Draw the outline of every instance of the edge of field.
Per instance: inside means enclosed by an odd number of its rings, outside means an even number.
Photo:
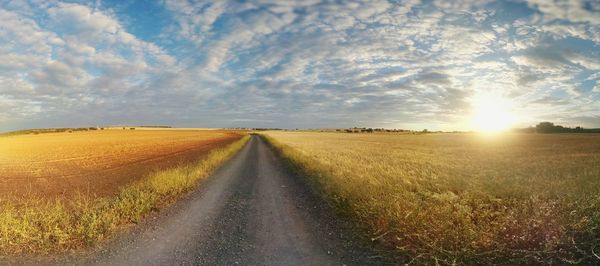
[[[210,175],[243,147],[249,139],[250,135],[246,134],[242,138],[222,148],[214,149],[196,163],[176,166],[162,171],[155,172],[140,180],[124,188],[114,196],[103,198],[92,198],[81,195],[66,203],[59,200],[52,201],[40,199],[31,199],[24,202],[0,201],[0,256],[8,256],[22,254],[50,254],[90,247],[110,238],[121,228],[127,225],[136,224],[151,212],[167,207],[185,195],[201,181]]]
[[[385,256],[384,261],[395,261],[396,263],[405,262],[410,262],[411,259],[405,254],[403,254],[394,249],[380,243],[377,238],[372,238],[372,232],[353,216],[348,204],[333,196],[331,188],[327,188],[324,184],[319,182],[317,179],[327,176],[327,171],[321,168],[325,167],[314,159],[302,154],[295,149],[287,145],[281,143],[275,139],[265,134],[258,134],[276,153],[290,171],[301,178],[318,198],[329,205],[336,213],[340,217],[350,222],[350,230],[355,231],[358,235],[357,240],[363,242],[364,246],[368,246],[377,250],[379,254]]]
[[[272,147],[292,172],[306,181],[321,199],[329,204],[341,217],[350,221],[356,228],[357,233],[366,241],[372,241],[371,245],[390,253],[391,257],[398,259],[397,264],[433,264],[437,265],[474,264],[500,264],[504,265],[521,264],[545,264],[542,259],[545,256],[549,256],[548,260],[559,264],[593,264],[596,259],[600,260],[599,254],[594,251],[595,247],[599,247],[590,242],[590,250],[582,250],[587,247],[577,247],[573,239],[573,244],[580,257],[561,257],[557,254],[541,251],[516,250],[512,249],[483,251],[479,253],[474,253],[468,250],[465,251],[459,263],[453,253],[431,246],[431,251],[423,250],[417,250],[424,253],[412,251],[406,247],[392,241],[386,241],[386,238],[398,237],[394,231],[380,232],[370,226],[377,220],[372,217],[366,216],[361,217],[357,216],[360,200],[343,194],[335,182],[328,182],[328,178],[331,177],[331,167],[323,164],[316,158],[265,134],[259,135]],[[573,248],[564,246],[565,251],[569,255],[566,249]],[[441,256],[433,252],[440,252]],[[591,242],[599,240],[590,239]]]

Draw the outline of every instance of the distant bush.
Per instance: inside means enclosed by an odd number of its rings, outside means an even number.
[[[138,126],[136,127],[147,128],[172,128],[171,126],[157,125],[141,125],[143,126]]]
[[[575,127],[576,128],[565,127],[561,125],[556,125],[551,122],[542,122],[533,127],[525,128],[516,130],[517,132],[526,133],[542,133],[546,134],[551,133],[600,133],[600,128],[593,129],[589,129],[583,128],[579,126]]]
[[[14,131],[6,133],[0,134],[0,136],[3,135],[7,136],[14,135],[18,135],[35,134],[33,135],[48,133],[60,133],[65,132],[70,133],[78,131],[87,131],[98,130],[98,128],[94,127],[84,127],[80,128],[51,128],[31,129]]]

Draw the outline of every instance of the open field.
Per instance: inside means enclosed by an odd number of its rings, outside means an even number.
[[[53,133],[0,136],[0,255],[12,254],[60,252],[90,246],[109,237],[121,226],[137,222],[149,212],[170,204],[218,167],[243,146],[247,139],[242,134],[224,131],[160,130],[143,131],[131,130],[95,130]]]
[[[222,147],[240,138],[239,134],[223,131],[170,130],[95,130],[73,132],[5,136],[0,136],[0,198],[6,198],[18,195],[42,196],[46,198],[71,197],[76,195],[75,191],[90,195],[105,196],[114,194],[119,188],[152,172],[182,164],[194,162],[214,148]]]
[[[263,133],[297,171],[306,176],[318,191],[345,216],[350,218],[363,229],[366,235],[383,245],[407,255],[407,261],[431,264],[475,263],[480,264],[562,264],[571,263],[598,264],[600,260],[600,135],[596,134],[513,134],[490,136],[471,134],[434,134],[412,135],[357,134],[305,132],[274,132]]]

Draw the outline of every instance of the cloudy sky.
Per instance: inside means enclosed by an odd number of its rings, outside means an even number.
[[[526,126],[547,120],[571,126],[600,127],[600,1],[441,1],[411,0],[381,1],[337,1],[315,0],[291,1],[198,1],[176,0],[154,1],[108,1],[0,0],[0,131],[23,128],[128,124],[166,124],[176,126],[223,127],[236,126],[285,127],[349,127],[356,126],[443,130],[470,129],[474,107],[481,95],[494,95],[516,116],[515,126]]]

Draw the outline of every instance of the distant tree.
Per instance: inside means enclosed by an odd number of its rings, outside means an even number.
[[[542,122],[535,126],[535,132],[540,133],[600,133],[600,129],[598,128],[587,129],[582,127],[578,126],[574,128],[566,127],[560,125],[556,125],[550,122]]]
[[[542,122],[537,125],[536,126],[536,132],[539,133],[553,133],[557,131],[556,126],[553,124],[555,123],[547,122]]]

